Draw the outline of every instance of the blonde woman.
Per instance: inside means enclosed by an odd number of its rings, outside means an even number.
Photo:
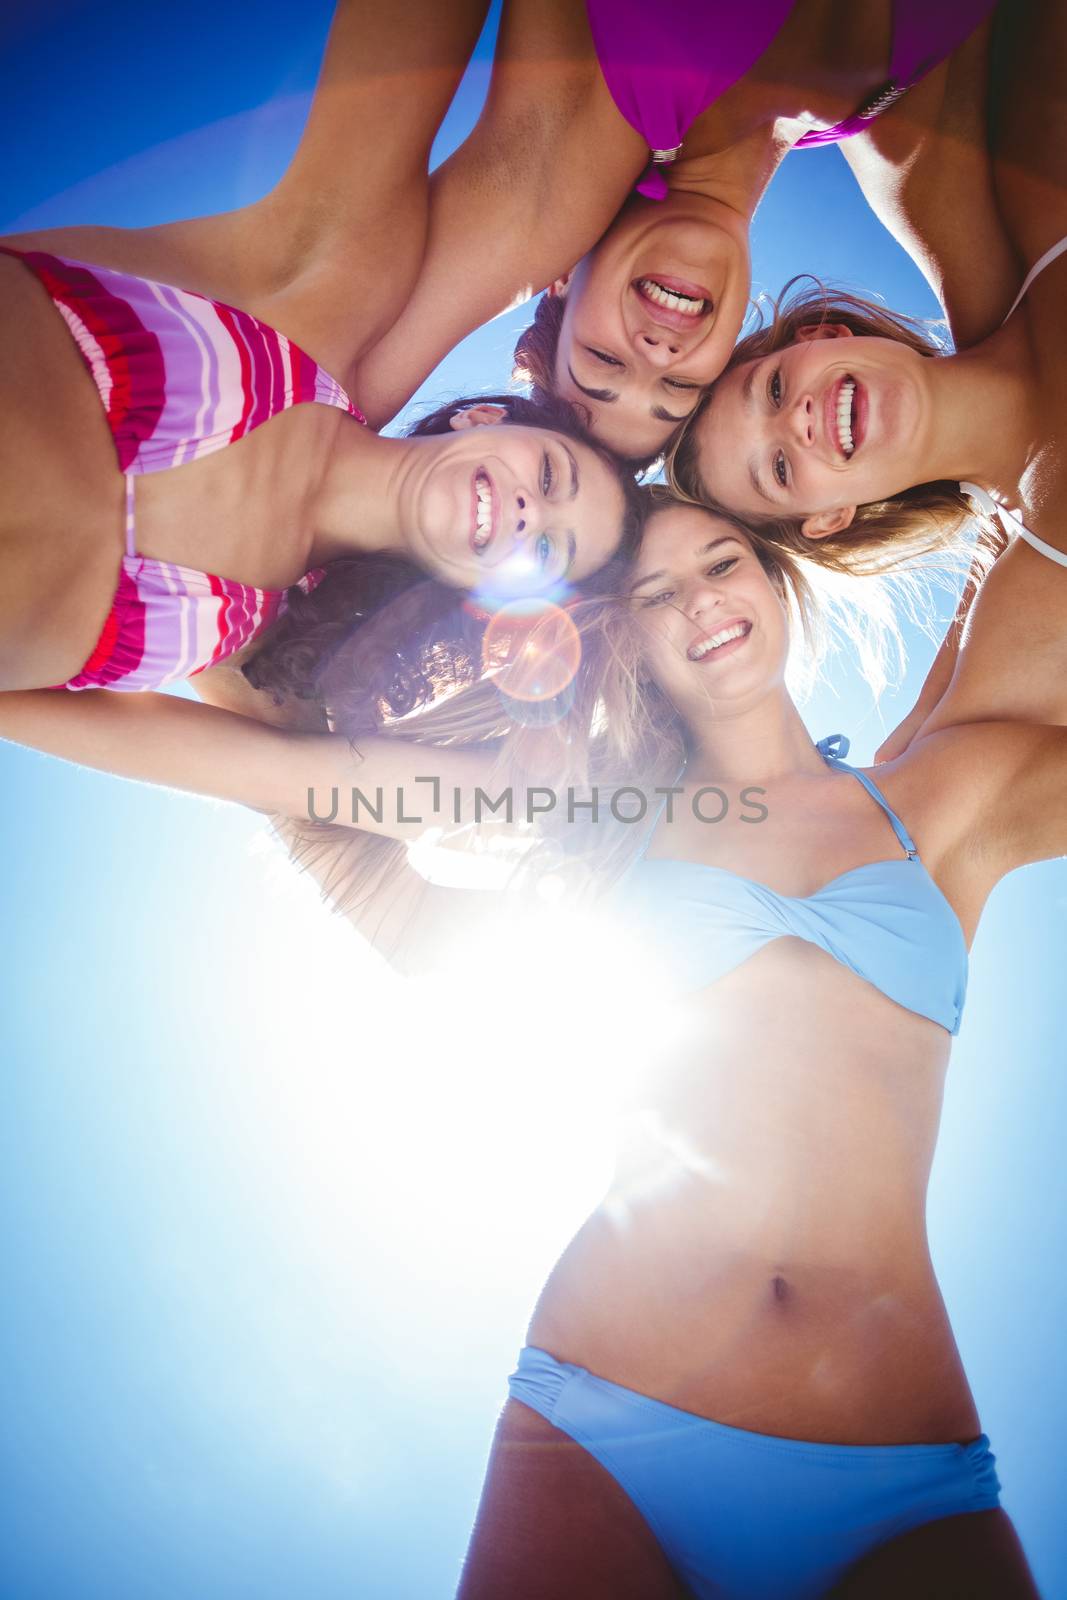
[[[924,737],[876,776],[847,767],[840,740],[813,746],[783,682],[795,589],[788,562],[754,544],[739,524],[688,506],[655,511],[630,583],[630,600],[587,627],[585,659],[565,721],[532,736],[538,781],[629,782],[665,801],[645,830],[614,821],[579,849],[559,822],[563,853],[601,861],[613,917],[626,918],[675,969],[687,1045],[649,1064],[613,1187],[564,1253],[541,1296],[500,1426],[460,1595],[496,1595],[726,1596],[917,1593],[949,1583],[972,1596],[1033,1596],[1033,1583],[999,1500],[996,1476],[930,1263],[922,1215],[948,1057],[965,1001],[968,947],[990,889],[1006,871],[1066,850],[1067,737],[1062,730],[984,720],[978,700],[957,701],[959,722]],[[91,719],[71,718],[64,697],[12,695],[0,702],[0,732],[77,760],[307,819],[308,795],[383,790],[377,816],[364,807],[361,825],[391,847],[446,827],[455,793],[469,823],[478,790],[500,780],[507,719],[491,683],[451,710],[446,749],[369,736],[354,749],[335,737],[286,733],[166,697],[94,697]],[[709,789],[727,795],[729,816],[708,828]],[[427,797],[418,822],[401,808],[413,792]],[[438,780],[445,806],[434,816],[428,778]]]
[[[669,476],[681,496],[743,516],[769,539],[840,569],[861,572],[905,564],[977,513],[1007,548],[986,583],[984,624],[969,653],[966,672],[981,672],[989,708],[1044,721],[1058,718],[1057,686],[1067,665],[1067,639],[1060,585],[1050,579],[1050,565],[1067,563],[1062,514],[1065,495],[1061,442],[1067,427],[1062,350],[1067,336],[1067,144],[1060,135],[1067,28],[1062,8],[1039,5],[1021,10],[1011,69],[1026,93],[1002,94],[996,171],[999,216],[978,212],[973,230],[992,245],[993,279],[1002,289],[1004,250],[1021,264],[1005,314],[983,327],[971,297],[987,277],[955,253],[932,251],[957,350],[951,355],[913,323],[861,298],[804,285],[777,307],[771,323],[739,343],[725,375],[700,402],[673,452]],[[884,748],[886,756],[899,753],[920,728],[941,726],[939,702],[953,679],[969,595],[941,650],[915,710]],[[928,185],[912,204],[911,231],[936,235],[937,190]],[[1015,645],[1018,617],[1026,616],[1028,636],[1041,641],[1043,670],[1038,674]],[[888,134],[882,169],[895,154]]]

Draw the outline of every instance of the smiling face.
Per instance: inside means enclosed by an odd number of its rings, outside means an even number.
[[[565,581],[574,583],[593,574],[611,558],[620,543],[625,509],[623,493],[613,469],[586,444],[554,431],[504,424],[467,426],[431,442],[437,447],[415,494],[408,554],[442,580],[457,587],[506,597],[548,592]]]
[[[789,641],[784,604],[747,537],[725,519],[690,505],[676,505],[654,513],[648,521],[629,587],[632,602],[648,640],[646,662],[653,679],[687,721],[699,720],[713,705],[717,715],[730,708],[743,709],[772,688],[783,684]]]
[[[847,527],[856,507],[890,497],[931,477],[923,463],[923,443],[930,425],[929,361],[907,346],[888,338],[853,336],[841,325],[801,331],[798,341],[777,352],[738,366],[721,379],[695,429],[696,460],[701,480],[715,500],[739,514],[764,522],[776,517],[805,517],[803,531],[815,538]]]
[[[700,196],[674,195],[659,204],[635,198],[573,273],[566,290],[566,307],[557,349],[555,375],[557,393],[588,410],[594,434],[626,459],[646,459],[661,450],[693,409],[699,391],[722,372],[743,322],[749,295],[748,225],[731,208]]]

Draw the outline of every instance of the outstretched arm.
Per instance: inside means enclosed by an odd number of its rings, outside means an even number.
[[[583,5],[570,0],[506,0],[486,106],[470,138],[431,176],[429,230],[420,281],[394,327],[361,361],[353,385],[371,426],[382,426],[398,412],[446,353],[469,332],[567,273],[610,225],[640,172],[647,154],[641,139],[614,107],[599,69]]]
[[[0,736],[97,770],[238,803],[271,814],[306,820],[333,821],[409,842],[457,822],[470,823],[479,815],[474,790],[492,785],[494,756],[487,750],[440,749],[380,736],[362,740],[357,751],[341,736],[285,731],[214,707],[163,694],[125,695],[105,690],[79,695],[47,690],[0,694]],[[353,804],[354,789],[364,797]]]

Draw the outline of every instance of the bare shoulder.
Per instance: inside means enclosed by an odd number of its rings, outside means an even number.
[[[962,923],[974,929],[986,898],[997,882],[1017,867],[1067,854],[1067,728],[999,721],[949,727],[922,737],[898,760],[875,770],[884,793],[908,824],[924,862],[959,913]]]
[[[1015,721],[984,721],[946,727],[919,737],[899,759],[874,769],[875,780],[914,818],[916,835],[928,830],[932,839],[948,838],[973,822],[989,809],[1025,768],[1062,738],[1064,730]]]

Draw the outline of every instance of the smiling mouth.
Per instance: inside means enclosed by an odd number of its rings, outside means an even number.
[[[837,384],[831,398],[835,442],[840,451],[848,460],[852,457],[858,444],[857,411],[857,398],[858,386],[855,379],[846,374]]]
[[[688,647],[687,656],[690,661],[697,662],[713,659],[732,645],[738,646],[741,641],[746,640],[753,628],[750,621],[742,619],[719,628],[714,633],[701,637]]]
[[[493,484],[487,473],[481,467],[475,471],[472,481],[472,530],[470,538],[470,546],[476,554],[482,555],[492,542],[496,524]]]
[[[672,277],[642,277],[633,281],[632,287],[650,318],[661,325],[677,329],[693,328],[704,317],[710,314],[714,308],[712,297],[702,286]]]

